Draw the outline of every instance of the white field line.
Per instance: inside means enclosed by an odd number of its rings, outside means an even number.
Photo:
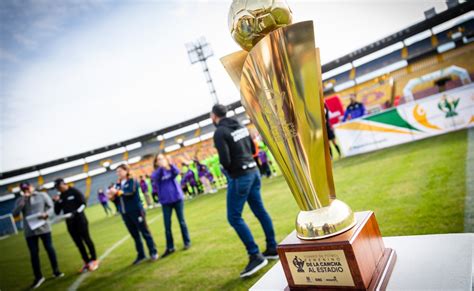
[[[98,259],[99,263],[103,261],[106,257],[127,240],[130,238],[130,235],[127,235],[115,243],[102,254]],[[89,276],[90,276],[91,272],[85,272],[87,273],[82,273],[73,283],[67,290],[70,291],[76,291],[85,279]],[[162,216],[160,214],[152,219],[148,222],[146,222],[150,225],[154,222],[159,218]]]

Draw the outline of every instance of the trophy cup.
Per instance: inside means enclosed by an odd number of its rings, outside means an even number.
[[[292,13],[284,0],[253,0],[242,1],[234,0],[229,11],[229,25],[232,37],[244,50],[223,57],[221,61],[241,94],[243,106],[276,160],[300,209],[296,219],[296,230],[279,244],[278,252],[290,289],[308,289],[312,288],[370,290],[386,286],[396,259],[395,251],[385,248],[374,213],[369,211],[354,214],[348,205],[336,198],[325,121],[319,51],[315,46],[313,23],[309,21],[292,24]]]

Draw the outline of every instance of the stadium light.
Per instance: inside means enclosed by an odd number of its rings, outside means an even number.
[[[156,137],[156,140],[159,141],[163,141],[164,139],[163,135],[160,135]]]
[[[0,198],[0,202],[2,202],[10,200],[15,198],[15,195],[13,194],[7,194],[5,195],[1,195]]]
[[[125,163],[127,162],[121,161],[110,165],[110,169],[113,170],[114,170],[119,166],[123,164],[127,164]]]
[[[99,167],[101,168],[94,169],[88,172],[88,176],[90,177],[103,173],[104,173],[108,170],[104,167]]]
[[[199,125],[196,123],[189,125],[172,131],[164,134],[164,138],[167,139],[183,134],[188,132],[191,131],[195,130],[199,128]]]
[[[166,153],[177,150],[178,149],[182,147],[178,144],[174,144],[174,145],[169,146],[164,149],[165,154]]]
[[[340,66],[336,68],[331,70],[324,73],[322,73],[322,79],[325,80],[329,79],[341,73],[351,70],[353,66],[352,67],[352,63],[347,63],[345,64]]]
[[[405,46],[409,46],[414,43],[425,39],[432,36],[432,34],[430,30],[426,30],[417,34],[407,38],[403,41],[405,45]]]
[[[130,144],[125,146],[126,150],[129,151],[140,148],[141,146],[142,148],[142,143],[140,142],[135,142],[137,143]]]
[[[211,133],[207,133],[200,136],[201,141],[207,140],[208,139],[213,138],[214,134],[214,132],[209,132]]]
[[[196,138],[192,138],[188,140],[184,141],[183,145],[186,146],[192,145],[200,142],[200,138],[198,137],[194,137]]]
[[[21,181],[37,177],[41,174],[37,171],[35,171],[33,172],[27,173],[16,176],[13,177],[0,180],[0,186],[6,185],[12,183]]]
[[[141,160],[141,156],[138,156],[128,159],[128,164],[133,164],[139,162]]]
[[[454,27],[455,26],[459,24],[470,20],[474,18],[474,11],[470,11],[466,13],[457,17],[451,19],[447,21],[435,26],[430,29],[434,33],[432,34],[437,34],[444,31]]]
[[[212,124],[212,120],[209,118],[205,120],[199,122],[199,126],[202,127],[204,127],[208,125]]]
[[[74,182],[79,180],[86,179],[88,177],[87,173],[79,173],[81,174],[77,174],[69,177],[64,178],[65,183],[67,183]]]
[[[42,185],[42,187],[46,189],[52,189],[54,186],[54,182],[49,182]]]
[[[443,53],[450,50],[455,48],[456,46],[455,42],[451,41],[453,42],[449,42],[441,45],[437,47],[438,54],[439,53]]]
[[[203,36],[196,41],[187,43],[185,45],[188,52],[188,56],[191,64],[196,64],[194,63],[200,62],[209,88],[210,93],[213,99],[215,104],[218,104],[218,98],[207,64],[207,59],[213,56],[213,52],[209,44]]]
[[[115,149],[101,153],[87,157],[85,159],[87,163],[88,163],[102,159],[119,154],[123,153],[127,150],[126,149],[125,147],[121,147],[116,149]]]
[[[401,41],[396,43],[379,50],[375,52],[365,56],[353,61],[353,65],[356,67],[360,66],[376,59],[378,59],[391,53],[395,51],[403,48],[404,44]]]
[[[350,80],[350,81],[345,82],[341,84],[339,84],[334,86],[334,92],[338,92],[354,86],[356,84],[354,80]]]
[[[235,109],[234,110],[235,113],[238,114],[242,113],[246,111],[244,107],[243,106],[239,106],[241,107],[238,107]]]
[[[84,165],[85,162],[84,159],[79,159],[68,162],[47,168],[46,168],[39,170],[39,171],[41,175],[45,175],[63,170],[70,168],[71,168]]]

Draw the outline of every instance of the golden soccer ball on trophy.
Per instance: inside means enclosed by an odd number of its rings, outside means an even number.
[[[272,31],[292,23],[292,13],[285,0],[255,0],[251,1],[247,0],[240,0],[238,1],[233,1],[229,13],[228,19],[230,32],[233,38],[244,50],[248,51],[260,40],[266,35]]]

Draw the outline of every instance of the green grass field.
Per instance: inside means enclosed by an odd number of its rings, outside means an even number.
[[[348,203],[354,211],[369,210],[375,211],[383,236],[463,232],[467,134],[464,130],[364,155],[343,159],[334,163],[335,181],[338,198]],[[80,290],[236,290],[249,289],[272,264],[252,278],[243,280],[237,276],[247,262],[245,250],[234,231],[227,223],[225,209],[225,193],[221,190],[217,194],[205,195],[185,203],[185,212],[193,245],[189,251],[179,251],[171,256],[152,263],[147,262],[133,267],[129,266],[136,255],[132,240],[128,239],[104,259],[99,270],[90,274],[80,285]],[[13,237],[0,241],[0,290],[25,290],[33,280],[27,247],[22,233]],[[294,221],[298,210],[282,176],[264,181],[262,191],[266,206],[272,217],[279,241],[294,229]],[[54,241],[61,269],[67,275],[59,279],[48,279],[40,289],[51,290],[66,290],[79,276],[77,272],[81,265],[80,256],[66,230],[63,222],[53,227]],[[100,206],[92,206],[86,210],[90,223],[90,228],[99,256],[128,233],[120,217],[106,218]],[[155,220],[150,226],[159,250],[163,252],[165,244],[161,208],[148,211],[148,221]],[[259,245],[264,248],[264,236],[258,222],[246,206],[245,218],[250,226]],[[51,272],[48,260],[41,246],[41,259],[44,274],[50,276]],[[174,236],[177,249],[181,249],[182,243],[178,225],[174,219]]]

